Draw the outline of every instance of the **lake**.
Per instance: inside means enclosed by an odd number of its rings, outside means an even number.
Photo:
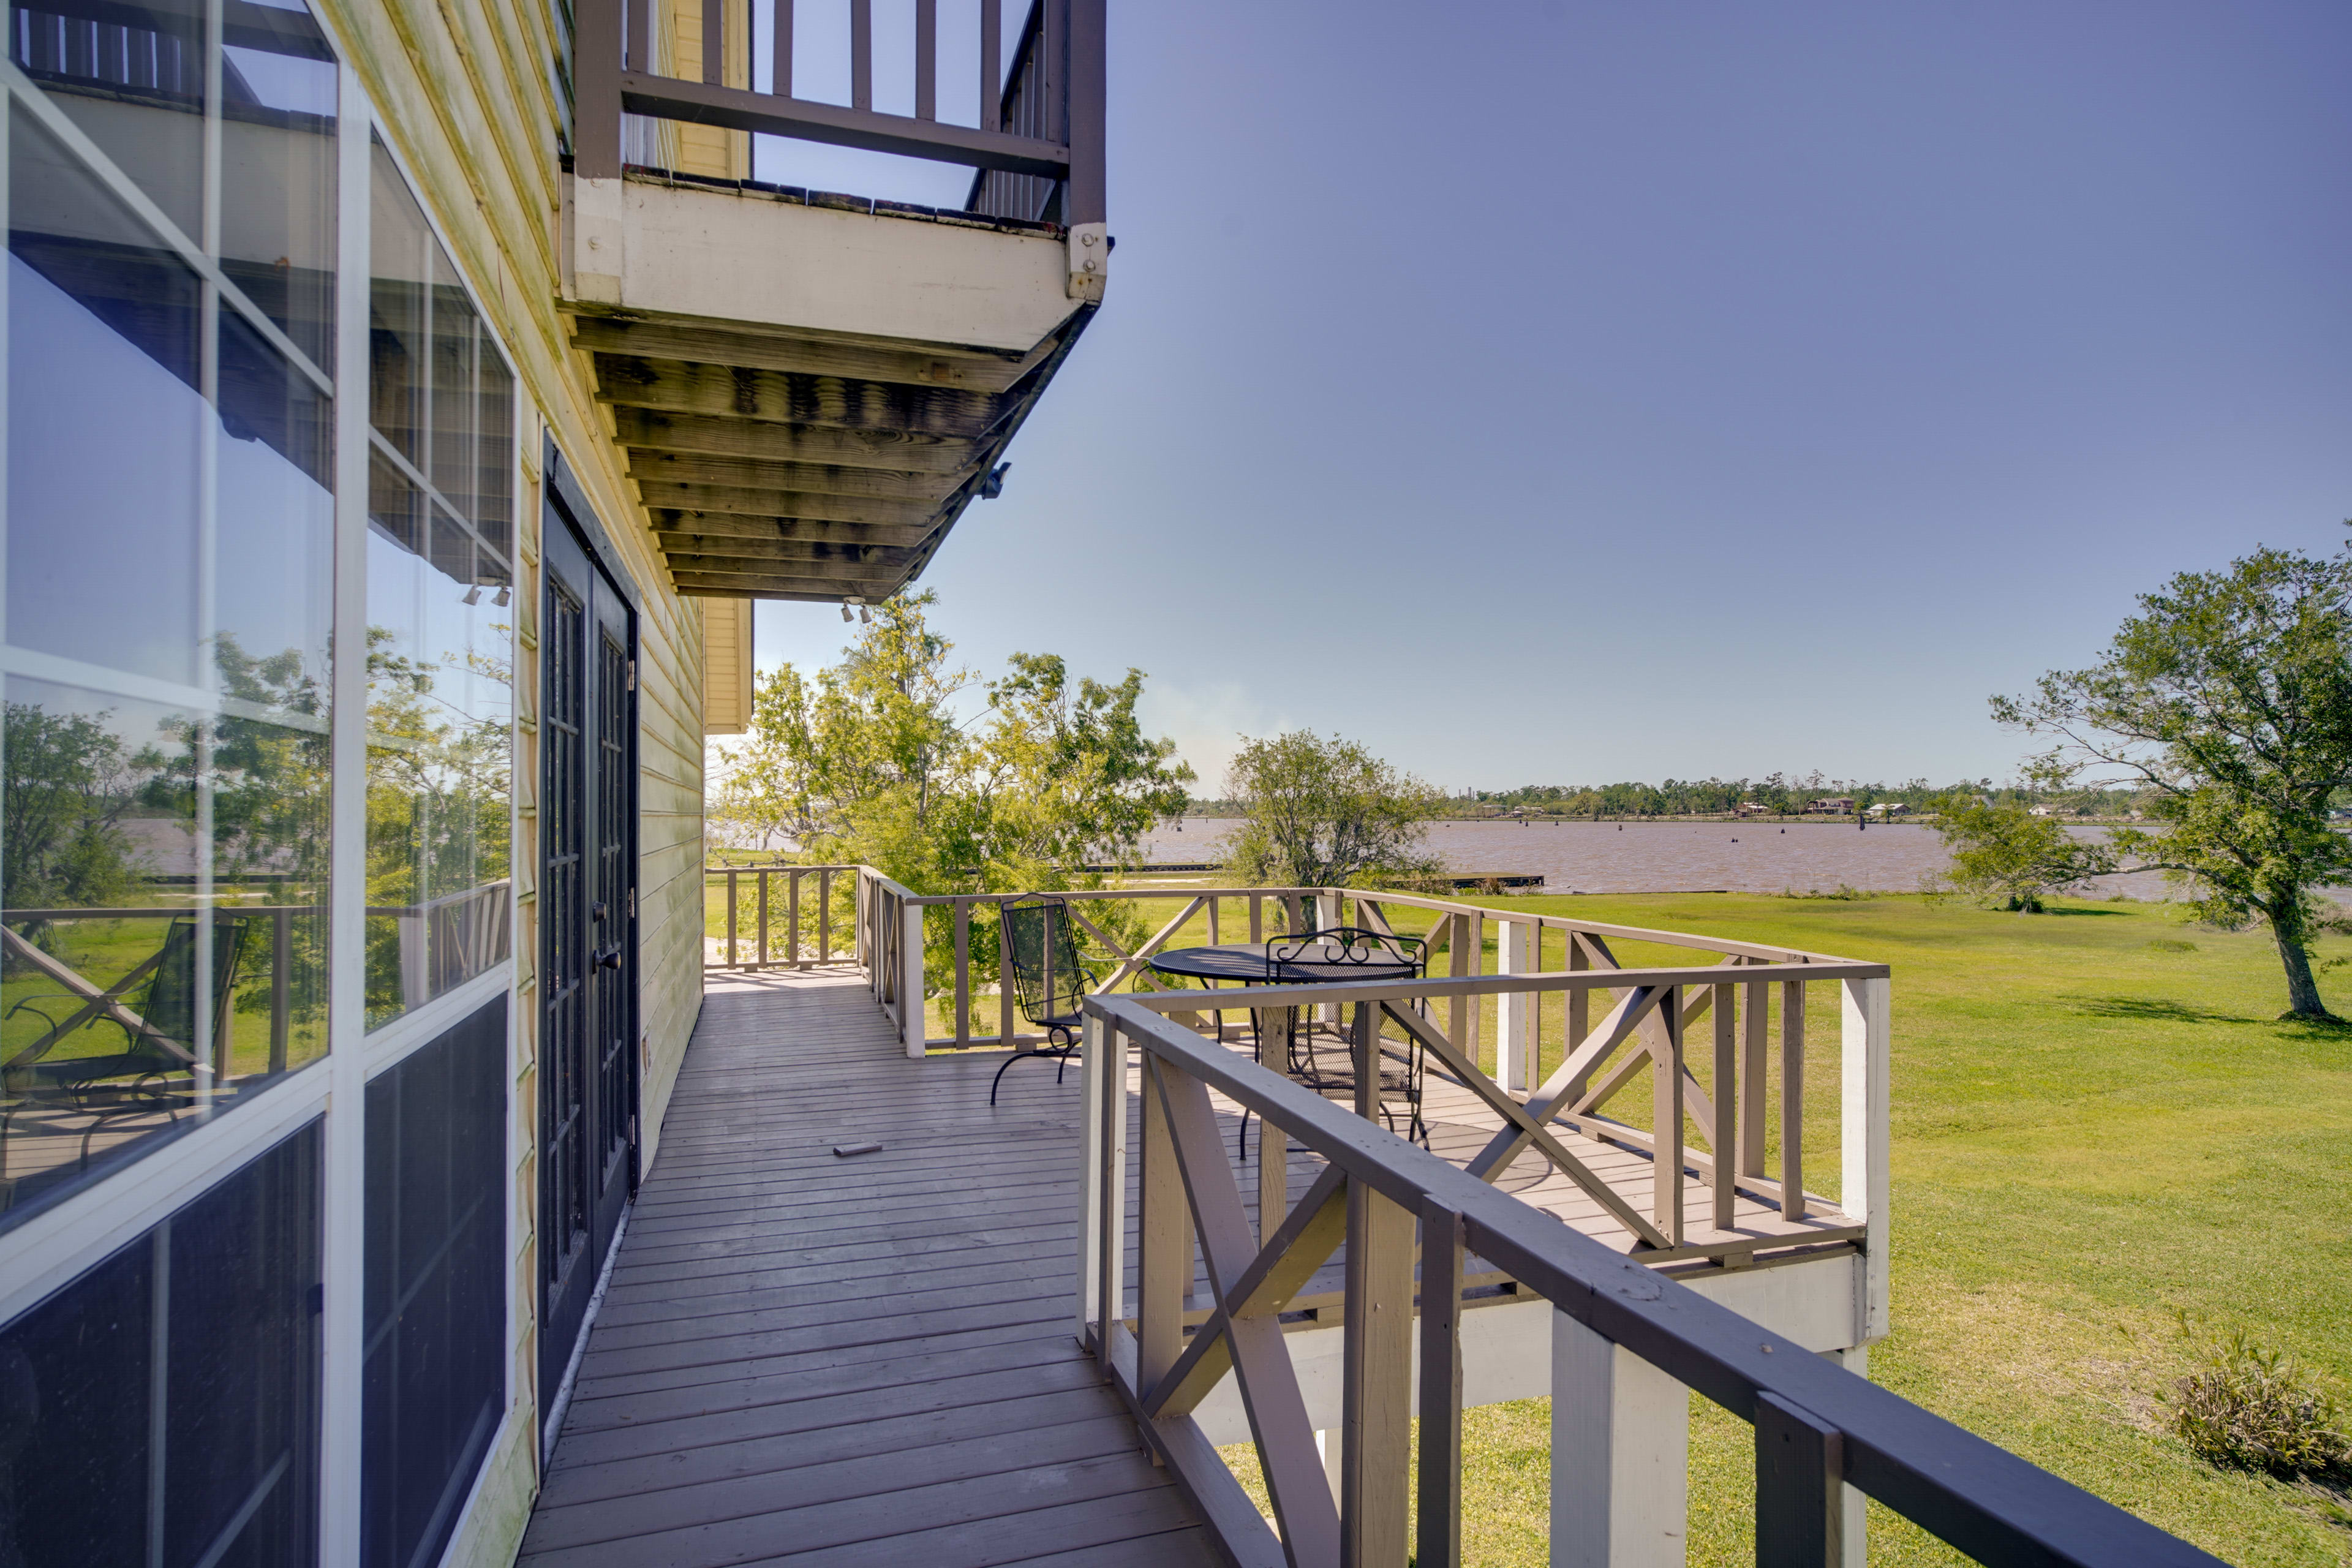
[[[1540,874],[1549,893],[1716,890],[1767,893],[1836,889],[1841,884],[1867,891],[1917,891],[1923,877],[1942,872],[1948,861],[1937,833],[1931,828],[1893,822],[1859,828],[1851,820],[1778,823],[1656,821],[1535,823],[1450,820],[1431,826],[1428,847],[1457,873]],[[1216,844],[1234,825],[1226,820],[1189,818],[1181,830],[1166,826],[1147,839],[1146,860],[1162,863],[1217,858]],[[2164,899],[2168,889],[2161,873],[2145,872],[2099,879],[2091,887],[2091,897],[2124,892],[2143,900]],[[2102,827],[2071,829],[2086,839],[2104,836]]]

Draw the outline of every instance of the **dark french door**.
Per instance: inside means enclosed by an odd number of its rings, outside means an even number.
[[[635,711],[634,612],[572,526],[551,486],[542,530],[545,589],[541,619],[541,1380],[542,1417],[552,1415],[556,1393],[584,1326],[586,1310],[635,1182],[636,1133]]]

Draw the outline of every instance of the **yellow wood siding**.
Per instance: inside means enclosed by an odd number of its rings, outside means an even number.
[[[701,600],[706,629],[704,677],[705,706],[704,734],[729,735],[745,733],[751,720],[753,678],[752,600],[710,598]]]
[[[534,0],[490,0],[454,6],[425,0],[318,0],[319,7],[373,100],[384,131],[514,364],[520,388],[525,471],[519,534],[516,795],[518,1117],[527,1140],[538,1126],[536,1051],[539,493],[541,421],[562,449],[643,597],[639,657],[641,788],[639,924],[644,1060],[643,1142],[648,1162],[700,999],[703,610],[677,597],[633,488],[619,467],[609,412],[594,401],[590,373],[557,309],[562,196],[558,134],[562,112],[546,63],[561,55],[548,6]],[[503,1566],[511,1562],[536,1480],[536,1443],[525,1442],[489,1467],[484,1498],[448,1561]],[[526,1146],[514,1174],[518,1317],[512,1383],[527,1410],[551,1392],[536,1389],[536,1152]]]

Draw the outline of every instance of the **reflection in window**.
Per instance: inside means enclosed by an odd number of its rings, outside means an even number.
[[[510,950],[509,818],[512,602],[513,380],[386,150],[376,144],[372,203],[370,528],[368,566],[369,679],[367,1019],[373,1028],[506,960]]]
[[[313,1122],[0,1331],[0,1563],[48,1564],[305,1564],[316,1562],[319,1429],[320,1135]]]
[[[301,10],[238,8],[209,101],[200,11],[109,2],[101,18],[70,0],[12,11],[11,56],[38,87],[11,97],[7,154],[5,589],[0,617],[0,1228],[168,1138],[221,1113],[325,1051],[333,412],[324,363],[332,336],[334,68],[317,26]],[[200,174],[207,143],[219,149],[217,249],[205,252]],[[88,161],[56,127],[60,113],[107,155]],[[141,195],[162,210],[161,229],[138,215]]]

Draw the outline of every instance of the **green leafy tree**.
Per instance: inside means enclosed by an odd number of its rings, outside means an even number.
[[[2170,872],[2200,918],[2226,926],[2267,923],[2284,969],[2291,1017],[2332,1020],[2315,982],[2313,940],[2345,922],[2316,891],[2352,874],[2352,839],[2328,826],[2327,802],[2352,780],[2352,552],[2328,559],[2263,548],[2222,572],[2179,574],[2160,592],[2144,595],[2095,668],[2044,675],[2032,697],[1993,700],[2000,722],[2056,742],[2036,765],[2042,783],[2062,786],[2088,773],[2142,788],[2155,828],[2118,830],[2114,845]]]
[[[869,864],[919,893],[1029,891],[1083,885],[1082,864],[1138,860],[1143,837],[1159,820],[1183,811],[1193,771],[1176,758],[1172,742],[1146,735],[1136,711],[1146,677],[1133,668],[1116,685],[1071,676],[1065,659],[1052,654],[1013,654],[1003,676],[988,682],[953,662],[953,645],[926,622],[936,595],[928,591],[879,605],[839,664],[807,676],[788,665],[758,679],[751,722],[726,773],[717,816],[739,832],[785,833],[807,858]],[[949,921],[934,921],[928,965],[935,983],[948,973]],[[973,963],[983,973],[995,963],[992,923],[972,923]],[[1139,920],[1105,905],[1096,923]]]
[[[51,713],[38,704],[11,701],[5,705],[5,746],[0,752],[0,864],[6,908],[99,907],[124,900],[132,885],[131,844],[120,823],[138,802],[146,773],[106,722],[111,714]]]
[[[2116,869],[2116,857],[2107,845],[2076,839],[2053,817],[2035,816],[2024,805],[1987,804],[1972,795],[1954,795],[1939,804],[1941,836],[1951,858],[1948,883],[1974,898],[2021,912],[2041,912],[2044,896]]]
[[[1423,849],[1427,823],[1443,810],[1444,796],[1426,784],[1374,756],[1358,742],[1302,731],[1245,741],[1231,763],[1224,791],[1244,816],[1231,842],[1234,869],[1251,882],[1264,886],[1319,887],[1367,883],[1402,885],[1424,881],[1441,868]]]

